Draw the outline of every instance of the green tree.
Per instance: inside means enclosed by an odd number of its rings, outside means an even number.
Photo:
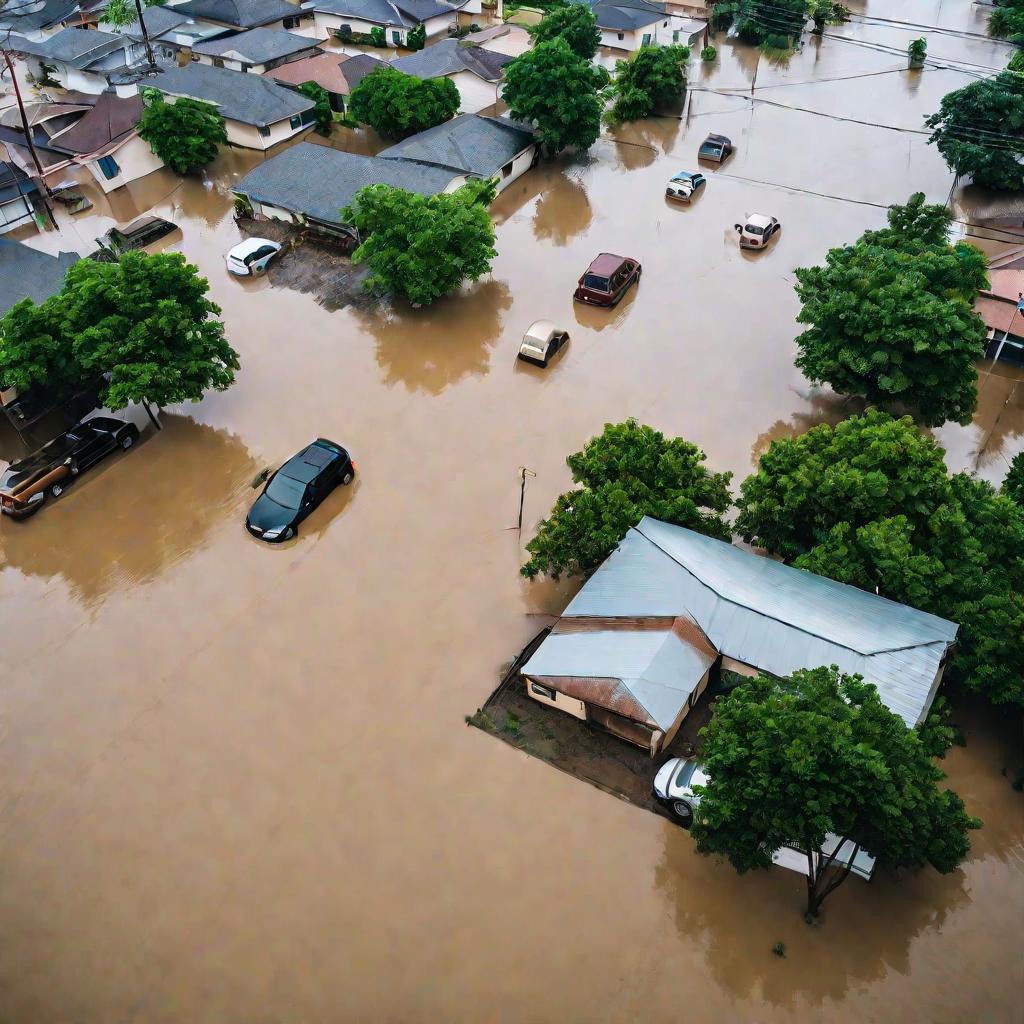
[[[580,58],[587,61],[593,60],[601,43],[601,33],[597,27],[595,13],[584,3],[570,3],[567,5],[549,10],[538,24],[530,30],[535,44],[548,42],[558,38],[564,39],[571,50]]]
[[[413,28],[409,30],[406,36],[406,47],[411,50],[417,51],[424,48],[426,37],[426,31],[423,23],[419,22]]]
[[[931,759],[919,735],[883,704],[874,687],[855,675],[842,675],[835,667],[802,670],[783,680],[760,676],[719,699],[710,723],[703,729],[702,762],[708,775],[692,830],[700,853],[725,855],[739,873],[771,866],[773,852],[787,846],[805,852],[808,862],[806,917],[813,921],[826,897],[848,878],[851,870],[829,856],[815,857],[831,834],[872,854],[878,863],[905,868],[933,867],[942,874],[954,871],[970,850],[969,830],[982,826],[979,820],[968,815],[959,795],[938,785],[945,775]]]
[[[1013,458],[1008,472],[1002,484],[1001,492],[1020,507],[1024,509],[1024,450]]]
[[[730,538],[730,530],[723,517],[731,502],[729,487],[731,473],[712,473],[703,465],[706,455],[696,446],[680,438],[666,438],[662,433],[631,418],[623,423],[605,425],[603,433],[589,440],[582,451],[569,456],[566,461],[577,487],[557,498],[549,518],[541,522],[536,536],[526,545],[531,556],[520,572],[529,579],[543,572],[557,580],[564,574],[590,575],[615,548],[628,531],[646,515],[721,539]]]
[[[603,105],[599,92],[608,82],[607,72],[575,54],[564,39],[558,38],[537,45],[506,65],[503,97],[510,109],[510,117],[534,125],[545,154],[553,155],[570,146],[585,151],[598,139]]]
[[[614,84],[615,101],[608,115],[610,123],[615,124],[625,121],[633,121],[647,117],[669,102],[680,99],[685,95],[686,83],[685,66],[690,54],[688,46],[642,46],[630,60],[617,60]]]
[[[966,474],[948,475],[941,448],[906,417],[898,420],[876,409],[833,426],[824,424],[798,436],[773,442],[760,461],[758,471],[742,483],[736,529],[743,538],[800,567],[943,617],[959,624],[958,645],[947,675],[996,703],[1024,703],[1024,562],[1024,510],[986,483]]]
[[[737,16],[738,20],[738,34],[744,42],[755,44],[767,43],[782,48],[792,47],[799,39],[808,15],[808,0],[740,0]]]
[[[1007,66],[1007,70],[1024,75],[1024,49],[1018,49],[1010,59]]]
[[[442,123],[452,118],[459,109],[460,97],[457,87],[450,78],[422,80],[386,65],[376,69],[364,78],[352,92],[349,99],[348,111],[357,121],[372,126],[382,138],[393,140],[401,140]]]
[[[42,387],[63,395],[104,374],[100,397],[108,408],[119,409],[133,402],[150,402],[162,406],[189,400],[198,402],[207,389],[225,390],[233,381],[239,358],[225,340],[223,324],[214,318],[221,310],[206,297],[210,285],[180,253],[128,252],[115,264],[82,259],[68,270],[62,290],[37,308],[24,299],[0,323],[0,375],[22,384]]]
[[[935,144],[949,167],[959,176],[969,175],[975,184],[995,190],[1024,191],[1024,76],[1008,69],[993,77],[979,79],[944,96],[938,111],[924,122],[933,130],[928,142]]]
[[[227,141],[225,122],[215,105],[190,98],[179,98],[173,103],[167,103],[156,89],[142,89],[145,105],[137,133],[150,145],[153,152],[178,174],[189,174],[209,164],[217,155],[218,147]]]
[[[491,262],[496,255],[494,229],[486,207],[495,195],[494,182],[473,180],[453,193],[427,197],[382,184],[367,186],[357,193],[352,204],[341,212],[346,222],[356,229],[363,240],[352,256],[354,263],[366,263],[372,271],[366,285],[370,290],[404,295],[413,305],[428,305],[458,287],[464,280],[475,280],[489,272]]]
[[[313,82],[307,82],[298,86],[298,91],[314,101],[315,130],[322,136],[329,136],[333,122],[333,112],[331,108],[329,94],[323,87]]]
[[[987,286],[987,261],[983,253],[965,241],[950,246],[945,238],[952,216],[943,205],[927,205],[919,192],[906,205],[889,208],[889,228],[865,233],[855,245],[829,250],[824,266],[796,269],[796,291],[803,305],[797,321],[810,326],[796,339],[799,350],[796,365],[814,382],[827,382],[839,393],[865,396],[869,402],[885,405],[895,403],[917,410],[929,425],[940,425],[948,420],[969,423],[977,402],[977,361],[985,356],[986,326],[973,307],[980,289]]]
[[[1015,42],[1024,44],[1024,0],[994,0],[994,7],[989,18],[989,31],[992,36],[1008,38]]]
[[[138,22],[140,31],[146,51],[148,63],[152,69],[156,70],[157,66],[144,16],[144,8],[161,5],[164,0],[110,0],[99,19],[118,28],[124,28]]]

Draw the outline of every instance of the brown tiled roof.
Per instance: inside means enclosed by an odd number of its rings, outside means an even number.
[[[136,129],[143,111],[143,99],[139,96],[119,97],[112,93],[102,93],[94,106],[75,125],[51,139],[52,147],[77,155],[100,154],[114,146],[127,140]]]

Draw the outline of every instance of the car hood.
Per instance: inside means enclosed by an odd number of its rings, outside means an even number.
[[[270,499],[266,494],[262,494],[252,506],[247,517],[247,525],[255,527],[264,532],[275,529],[283,528],[292,524],[296,515],[296,510],[287,509]]]

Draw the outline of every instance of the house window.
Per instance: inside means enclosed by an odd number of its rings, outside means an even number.
[[[402,44],[402,37],[400,31],[392,30],[392,40],[395,45],[398,46]]]
[[[305,119],[305,115],[292,115],[289,121],[290,126],[294,131],[302,127],[304,123],[308,123]]]
[[[212,59],[214,67],[219,68],[224,68],[224,60],[219,57],[213,57]]]
[[[505,165],[501,169],[501,174],[504,179],[510,176],[512,171],[513,166],[513,162],[511,161]]]
[[[649,46],[651,42],[651,34],[644,34],[642,40],[642,46]]]
[[[624,38],[624,33],[620,32],[617,35],[618,40],[623,40]]]
[[[282,22],[284,29],[290,29],[298,27],[300,21],[299,17],[285,17]]]
[[[539,683],[531,681],[531,691],[535,694],[548,700],[555,701],[557,695],[555,690],[544,686]]]
[[[99,168],[107,180],[115,178],[120,172],[120,168],[112,156],[104,156],[97,161]]]
[[[663,27],[668,27],[668,23],[669,24],[666,20],[663,24]]]
[[[269,138],[271,134],[271,130],[269,126],[259,126],[259,133],[261,137],[265,138]]]

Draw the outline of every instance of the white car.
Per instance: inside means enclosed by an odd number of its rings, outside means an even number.
[[[706,186],[706,179],[704,175],[696,172],[682,172],[676,173],[666,186],[666,197],[688,202],[698,194]]]
[[[225,258],[228,271],[238,276],[256,276],[263,273],[273,258],[282,251],[283,246],[277,242],[263,238],[253,237],[245,240],[232,248]]]
[[[759,214],[754,214],[747,217],[744,224],[736,223],[734,228],[739,234],[740,248],[760,249],[766,247],[772,237],[781,231],[781,224],[776,218]]]
[[[518,358],[543,367],[547,366],[550,360],[569,340],[569,334],[548,320],[538,320],[532,324],[525,334],[518,353]]]

